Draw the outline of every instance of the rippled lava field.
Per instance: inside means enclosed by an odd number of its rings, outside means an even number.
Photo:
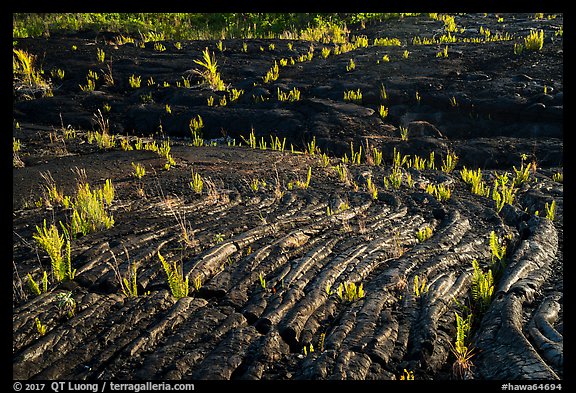
[[[13,321],[12,374],[14,379],[107,380],[397,380],[413,374],[415,380],[555,380],[563,378],[563,76],[562,16],[535,20],[532,14],[504,14],[502,22],[493,14],[455,15],[457,42],[433,41],[444,34],[443,22],[422,15],[350,27],[352,47],[335,54],[339,45],[288,39],[232,39],[213,41],[120,42],[118,35],[90,32],[18,40],[18,47],[34,55],[47,74],[55,68],[66,72],[61,81],[53,77],[52,96],[14,84],[13,138],[21,144],[13,165]],[[114,190],[113,199],[100,202],[113,225],[85,232],[69,230],[83,184],[96,193],[109,181]],[[48,254],[35,239],[45,220],[63,236],[62,257],[70,260],[73,277],[57,280]],[[198,61],[207,47],[228,90],[217,91],[202,83]],[[177,297],[172,291],[162,259],[190,281],[187,296]],[[544,31],[543,49],[515,54],[514,48],[534,29]],[[467,362],[458,359],[458,319],[471,317],[462,345],[471,351]],[[478,299],[478,276],[486,278],[490,271],[492,288],[483,304]],[[462,173],[481,170],[483,191],[475,193]],[[98,74],[93,91],[83,91],[89,70]],[[400,45],[372,44],[382,38],[399,38]],[[497,197],[512,188],[512,199],[502,203]],[[131,87],[130,76],[141,76],[141,87]],[[191,121],[202,119],[194,141]],[[202,190],[193,190],[195,173],[203,182]],[[363,93],[359,100],[343,98],[350,91]],[[277,63],[277,79],[264,80]],[[418,44],[413,37],[429,38],[432,42]],[[138,293],[123,293],[123,282]],[[103,63],[98,60],[98,49],[107,55]],[[57,199],[52,189],[69,198]],[[139,178],[136,167],[146,170]]]

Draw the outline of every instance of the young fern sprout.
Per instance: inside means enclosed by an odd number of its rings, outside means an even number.
[[[380,85],[379,94],[380,98],[382,101],[386,101],[388,99],[388,95],[385,87],[384,84],[382,84]]]
[[[555,217],[556,205],[556,204],[555,200],[552,200],[552,201],[549,205],[547,201],[545,204],[546,218],[550,220],[551,221],[553,221]]]
[[[356,165],[360,165],[362,152],[362,144],[357,152],[356,150],[355,152],[352,140],[350,143],[351,153],[351,163]]]
[[[313,136],[313,140],[306,144],[306,154],[307,152],[310,156],[314,156],[316,154],[317,150],[316,142],[316,138],[317,137]]]
[[[403,126],[400,126],[399,129],[402,142],[403,141],[407,141],[408,139],[408,128]]]
[[[330,158],[326,153],[322,153],[319,157],[320,157],[320,163],[323,168],[328,168],[328,167],[330,164]]]
[[[428,164],[427,169],[431,170],[435,170],[436,169],[435,162],[435,155],[434,151],[432,151],[429,156]]]
[[[448,46],[445,46],[441,51],[437,52],[436,57],[448,58]]]
[[[37,316],[35,319],[35,324],[37,332],[41,335],[39,336],[44,336],[47,330],[47,329],[46,325],[42,324],[39,318]]]
[[[426,187],[426,192],[434,196],[439,202],[446,201],[451,198],[451,190],[449,187],[442,184],[438,184],[438,185],[430,183]]]
[[[388,116],[389,111],[388,107],[387,109],[384,105],[379,105],[378,110],[378,112],[381,118],[384,119]]]
[[[478,195],[485,196],[489,196],[490,189],[485,184],[482,180],[482,173],[480,167],[476,171],[472,170],[469,170],[464,166],[460,172],[461,177],[465,183],[469,185],[472,193]]]
[[[395,147],[394,146],[393,153],[393,168],[400,168],[405,164],[407,164],[410,156],[406,155],[402,156],[401,152],[397,152]]]
[[[339,176],[339,180],[344,183],[347,184],[349,183],[348,172],[346,164],[342,163],[340,163],[334,167]]]
[[[351,90],[345,90],[344,93],[344,100],[347,101],[359,104],[363,103],[362,102],[362,93],[360,89],[355,90],[357,91]]]
[[[321,333],[318,341],[318,348],[320,352],[322,352],[324,351],[325,333]]]
[[[506,245],[502,239],[498,239],[497,235],[493,230],[490,235],[489,244],[491,252],[491,256],[492,266],[497,262],[502,263],[503,260],[506,254]]]
[[[386,177],[384,177],[384,182],[386,189],[390,186],[394,189],[398,189],[401,187],[402,183],[403,174],[402,170],[398,167],[394,166],[392,169],[390,174]]]
[[[515,176],[512,182],[512,187],[517,187],[528,182],[530,175],[530,170],[533,166],[530,164],[525,166],[523,160],[522,161],[520,169],[517,169],[514,165],[513,168]]]
[[[432,235],[432,229],[428,226],[426,226],[421,229],[417,231],[416,235],[419,242],[421,243],[429,239]]]
[[[350,59],[349,62],[346,67],[346,71],[350,72],[351,71],[355,69],[356,65],[354,61],[352,60],[354,59]]]
[[[448,151],[448,152],[445,158],[442,162],[441,169],[443,172],[448,173],[452,172],[455,168],[459,158],[453,151]]]
[[[307,173],[307,177],[305,181],[301,181],[300,178],[293,182],[289,182],[287,186],[288,186],[289,191],[290,190],[295,186],[300,189],[308,189],[310,183],[311,177],[312,169],[310,166]]]
[[[134,89],[139,88],[141,85],[141,76],[136,76],[133,74],[129,76],[129,85]]]
[[[252,128],[250,135],[249,133],[249,139],[247,139],[243,136],[241,135],[242,140],[249,146],[253,149],[256,149],[257,145],[257,142],[254,131]]]
[[[192,181],[189,182],[190,186],[195,193],[197,194],[201,194],[203,189],[204,182],[201,176],[196,172],[192,169],[191,171],[192,177]]]
[[[544,34],[543,30],[535,31],[537,30],[532,30],[528,36],[524,38],[524,48],[527,50],[538,51],[542,49],[544,42]]]
[[[270,138],[271,140],[270,146],[271,145],[272,150],[277,151],[283,152],[285,148],[286,139],[284,136],[283,140],[280,140],[279,136],[274,138],[271,134]]]
[[[182,271],[182,267],[178,266],[175,261],[171,266],[161,254],[159,250],[157,254],[167,276],[167,280],[172,294],[177,300],[183,297],[187,297],[189,292],[189,279],[188,275],[184,276]]]
[[[267,148],[267,142],[265,141],[263,135],[258,143],[258,146],[260,150],[266,150]]]
[[[307,349],[306,345],[305,347],[304,345],[303,350],[304,356],[308,356],[308,354],[314,352],[314,348],[312,342]]]
[[[261,273],[259,273],[259,279],[260,285],[262,289],[266,290],[266,281],[263,274]]]
[[[138,179],[140,179],[145,175],[146,171],[144,166],[139,163],[136,163],[132,162],[131,164],[134,169],[134,172],[131,174]]]
[[[457,101],[455,97],[456,96],[452,96],[450,99],[450,106],[454,108],[456,108],[458,105]]]
[[[563,183],[563,173],[561,172],[557,172],[552,175],[552,180],[556,182]]]
[[[263,78],[263,83],[267,84],[269,83],[277,80],[279,76],[279,67],[277,62],[275,61],[273,66],[268,70],[266,74]]]
[[[35,295],[39,295],[42,293],[46,293],[48,290],[48,276],[46,271],[43,271],[42,278],[40,284],[42,285],[40,288],[40,286],[33,278],[29,272],[27,275],[27,281],[28,287]]]
[[[264,187],[266,186],[266,182],[257,178],[253,178],[250,183],[250,188],[255,192],[256,192],[261,188],[259,187]]]
[[[383,154],[382,151],[378,150],[377,148],[373,148],[372,151],[372,156],[373,164],[376,166],[380,166],[382,163]]]
[[[414,380],[414,371],[409,371],[405,369],[403,369],[403,374],[401,375],[400,376],[399,380]]]
[[[426,168],[426,163],[427,163],[425,158],[422,158],[415,154],[413,164],[413,168],[417,170],[425,170]]]
[[[196,135],[200,135],[200,133],[204,125],[202,117],[200,115],[196,115],[198,116],[191,118],[190,122],[189,123],[189,128],[193,136]]]
[[[301,92],[298,88],[294,87],[293,89],[286,93],[280,90],[280,88],[277,88],[277,97],[279,101],[284,102],[292,102],[299,101],[300,99]]]
[[[378,191],[377,187],[372,181],[372,179],[370,175],[366,180],[367,182],[367,186],[366,184],[367,190],[370,194],[373,200],[377,200],[378,198]]]
[[[340,283],[337,292],[338,297],[343,301],[352,302],[356,300],[362,299],[365,295],[362,282],[358,287],[354,282],[346,282],[344,283]]]
[[[420,279],[418,275],[414,275],[413,287],[413,291],[416,298],[418,298],[428,291],[428,287],[426,285],[426,278],[424,278]]]
[[[244,94],[244,90],[240,89],[240,90],[234,88],[230,90],[230,102],[235,102]]]
[[[494,181],[494,184],[492,190],[492,198],[495,202],[497,212],[500,212],[506,203],[512,205],[515,199],[517,189],[515,189],[513,183],[509,186],[507,185],[508,181],[507,174],[503,175],[497,175],[497,177]]]

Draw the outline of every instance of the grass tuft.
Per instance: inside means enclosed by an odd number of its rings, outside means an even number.
[[[197,59],[193,61],[202,67],[202,70],[195,70],[195,72],[201,76],[205,83],[209,85],[213,90],[218,91],[225,91],[225,85],[217,69],[218,68],[214,53],[210,54],[208,48],[206,47],[202,54],[203,54],[203,58],[200,60]]]

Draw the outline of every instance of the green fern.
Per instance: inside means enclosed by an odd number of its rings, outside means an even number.
[[[33,235],[34,240],[47,252],[50,258],[53,272],[57,281],[61,281],[60,267],[62,263],[62,248],[64,244],[64,238],[58,232],[57,226],[53,224],[48,228],[45,219],[43,222],[43,227],[36,226],[37,233]]]
[[[356,152],[354,149],[353,142],[350,142],[351,154],[351,163],[356,165],[360,165],[362,152],[362,146],[360,146],[359,150]]]
[[[460,173],[463,180],[466,183],[470,186],[470,189],[473,194],[484,196],[489,196],[490,190],[482,180],[482,173],[480,167],[476,171],[472,170],[469,170],[464,166]]]
[[[457,313],[455,313],[456,319],[456,339],[454,345],[450,344],[451,350],[456,359],[453,365],[453,373],[458,377],[463,379],[468,375],[473,365],[471,359],[473,356],[473,350],[466,345],[466,338],[468,337],[471,327],[471,320],[472,314],[469,314],[466,318],[462,317]]]
[[[50,258],[52,270],[54,277],[57,281],[61,281],[74,278],[76,270],[71,270],[71,263],[70,238],[69,233],[64,226],[60,223],[64,231],[64,236],[59,234],[57,226],[53,224],[48,228],[46,224],[46,219],[43,222],[43,227],[36,226],[37,233],[33,235],[34,240],[47,252]],[[66,243],[66,254],[62,256],[62,248]]]
[[[201,176],[196,172],[194,172],[194,169],[191,169],[192,179],[191,183],[190,181],[189,183],[190,187],[194,190],[195,193],[200,194],[202,193],[204,182]]]
[[[428,226],[426,226],[416,232],[416,235],[419,242],[421,243],[429,239],[432,235],[432,229]]]
[[[289,183],[289,184],[288,188],[291,189],[291,185],[293,185],[300,189],[308,189],[310,183],[311,177],[312,168],[310,166],[307,173],[307,176],[306,181],[302,181],[298,179],[293,183]]]
[[[37,331],[40,335],[40,336],[44,336],[47,330],[47,329],[46,325],[42,324],[39,318],[37,316],[35,319],[35,324]]]
[[[200,275],[198,275],[193,281],[194,288],[196,292],[199,292],[202,286],[202,281]]]
[[[114,189],[111,182],[107,180],[102,189],[91,191],[89,183],[82,183],[78,184],[76,197],[72,205],[72,214],[70,226],[70,230],[73,236],[75,236],[80,233],[83,235],[105,229],[111,228],[114,224],[113,216],[106,211],[106,206],[109,206],[114,196]]]
[[[341,283],[338,288],[337,293],[340,299],[344,301],[352,302],[359,299],[363,298],[365,295],[362,282],[358,287],[354,282],[346,282],[345,284]]]
[[[48,282],[47,272],[45,271],[44,270],[41,283],[42,287],[34,280],[30,273],[27,274],[27,279],[28,279],[27,283],[29,288],[34,294],[39,295],[42,293],[46,293],[47,292]]]
[[[436,184],[429,183],[426,187],[425,191],[431,195],[433,195],[439,202],[446,201],[451,198],[451,189],[448,187],[441,184],[436,185]]]
[[[76,273],[76,269],[72,269],[71,262],[71,248],[70,233],[62,223],[60,223],[64,233],[66,244],[66,253],[63,262],[62,270],[64,271],[64,279],[73,280]]]
[[[530,174],[530,170],[532,167],[530,164],[525,166],[523,161],[519,170],[514,165],[513,169],[515,174],[512,184],[513,187],[517,187],[523,184],[528,182]]]
[[[382,151],[378,150],[377,148],[373,148],[372,150],[373,162],[375,166],[380,166],[382,163],[383,155]]]
[[[452,172],[455,168],[459,158],[453,151],[448,151],[447,155],[446,156],[442,161],[441,167],[441,171],[448,173]]]
[[[466,339],[468,336],[471,329],[471,322],[472,314],[470,314],[465,318],[461,316],[457,313],[455,313],[456,318],[456,322],[457,328],[455,345],[456,349],[465,347]]]
[[[421,281],[418,275],[417,274],[414,278],[413,285],[413,289],[414,293],[417,298],[428,291],[428,287],[426,285],[426,278],[422,278]]]
[[[262,289],[266,290],[266,281],[263,274],[261,273],[259,273],[259,279],[260,285],[262,288]]]
[[[556,205],[556,204],[555,200],[552,200],[552,201],[549,205],[547,201],[545,204],[546,218],[550,220],[551,221],[553,221],[555,217]]]
[[[427,166],[429,170],[434,170],[436,169],[435,162],[435,155],[433,151],[431,151],[429,157],[428,164]]]
[[[503,175],[498,175],[494,181],[494,185],[492,191],[492,198],[496,204],[496,208],[497,212],[500,212],[505,204],[507,203],[511,205],[513,204],[517,190],[514,187],[514,181],[509,187],[507,184],[509,179],[508,179],[507,173]]]
[[[490,247],[492,254],[492,263],[498,262],[502,262],[505,256],[506,252],[506,245],[499,239],[493,230],[490,235]]]
[[[472,264],[474,270],[472,278],[471,291],[472,299],[481,313],[484,313],[489,307],[492,297],[494,289],[494,283],[492,271],[488,269],[487,273],[482,272],[477,261],[473,259]]]
[[[161,254],[158,250],[158,256],[167,276],[167,280],[172,294],[175,298],[179,299],[183,297],[187,297],[189,292],[189,280],[188,275],[184,276],[182,271],[180,267],[174,262],[171,266]]]

